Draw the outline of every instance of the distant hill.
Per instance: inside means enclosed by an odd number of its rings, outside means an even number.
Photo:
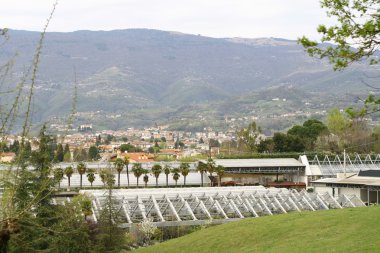
[[[310,58],[296,42],[277,38],[261,38],[257,39],[231,38],[219,39],[173,32],[143,29],[130,29],[110,31],[81,31],[66,33],[47,33],[42,53],[35,104],[35,121],[38,122],[60,117],[71,110],[71,98],[74,88],[74,79],[78,84],[78,101],[77,108],[79,112],[90,112],[91,118],[79,116],[79,120],[85,122],[92,121],[101,128],[124,128],[128,126],[150,125],[154,122],[171,122],[178,123],[176,119],[188,116],[192,117],[197,113],[207,113],[211,110],[220,117],[237,115],[244,116],[243,111],[233,111],[243,107],[260,107],[255,100],[248,99],[264,93],[269,100],[282,94],[275,95],[277,89],[292,89],[291,93],[300,94],[303,100],[312,100],[324,105],[314,109],[326,109],[327,97],[339,95],[343,99],[353,95],[363,96],[371,89],[361,83],[363,72],[371,73],[377,71],[360,64],[342,72],[333,72],[326,62]],[[39,36],[37,32],[10,30],[10,41],[0,50],[0,64],[17,53],[13,72],[13,80],[17,79],[31,62]],[[299,102],[294,102],[287,110],[294,111],[304,103],[298,96]],[[278,113],[285,109],[267,104],[267,111]],[[110,114],[121,115],[110,122],[105,116]],[[341,106],[351,103],[347,100],[332,105]],[[193,114],[189,115],[183,107],[193,108]]]
[[[137,253],[142,253],[157,252],[164,253],[179,252],[183,253],[192,252],[217,252],[222,253],[237,252],[246,253],[251,252],[274,253],[281,252],[285,253],[340,252],[352,253],[361,252],[377,252],[380,235],[377,231],[380,224],[379,215],[380,207],[360,207],[362,208],[345,209],[309,212],[295,213],[246,219],[201,230],[179,238],[170,240],[153,246],[136,250]]]

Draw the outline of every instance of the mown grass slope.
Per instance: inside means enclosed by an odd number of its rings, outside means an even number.
[[[380,252],[380,207],[363,207],[358,208],[309,212],[295,213],[247,219],[201,230],[180,238],[167,241],[150,247],[140,249],[135,252],[151,252],[158,253],[171,252],[175,253],[198,252],[216,252],[220,253],[241,252],[293,252],[291,253],[300,252],[304,253],[317,252]]]

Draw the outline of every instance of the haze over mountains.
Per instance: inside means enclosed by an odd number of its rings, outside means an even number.
[[[151,125],[155,123],[169,124],[175,128],[195,129],[208,126],[221,127],[231,118],[247,117],[248,121],[257,117],[265,118],[298,112],[299,119],[303,117],[309,112],[321,112],[335,106],[342,108],[355,102],[356,97],[364,97],[371,88],[362,84],[361,79],[375,72],[377,68],[359,64],[341,72],[334,72],[328,63],[309,57],[295,41],[273,38],[246,39],[240,38],[231,38],[219,39],[173,32],[143,29],[130,29],[110,31],[80,31],[68,33],[47,33],[43,48],[36,92],[34,122],[40,122],[54,118],[53,122],[59,122],[70,111],[75,78],[78,85],[77,109],[79,122],[93,123],[99,128],[121,129],[133,126]],[[12,80],[16,80],[31,62],[39,36],[39,32],[17,31],[11,30],[10,39],[0,51],[0,63],[4,62],[17,52]],[[269,127],[273,129],[286,127],[286,123]]]

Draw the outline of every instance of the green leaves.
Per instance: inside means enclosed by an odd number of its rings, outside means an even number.
[[[326,47],[318,45],[318,42],[313,42],[305,37],[298,38],[298,43],[304,46],[309,55],[320,58],[327,58],[334,66],[334,70],[340,70],[345,68],[353,62],[365,58],[369,58],[369,64],[374,64],[378,62],[370,57],[377,49],[380,43],[379,36],[380,27],[379,20],[379,0],[323,0],[320,5],[327,10],[328,16],[335,18],[339,23],[334,26],[319,25],[317,31],[322,35],[321,42],[329,42],[335,45]]]

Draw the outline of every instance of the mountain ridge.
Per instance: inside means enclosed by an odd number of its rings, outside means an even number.
[[[94,112],[101,111],[105,114],[147,114],[146,118],[140,120],[145,124],[158,121],[156,117],[151,117],[151,112],[160,107],[162,111],[156,115],[172,115],[173,118],[161,119],[162,122],[171,121],[184,116],[184,110],[177,114],[175,109],[185,106],[198,109],[200,113],[209,112],[215,104],[229,104],[243,100],[253,108],[259,106],[257,102],[238,98],[262,92],[273,87],[290,86],[305,93],[305,99],[313,100],[315,95],[322,96],[320,100],[324,103],[326,94],[347,94],[353,93],[367,94],[369,88],[360,86],[360,79],[363,73],[377,71],[376,66],[372,69],[360,63],[343,72],[334,72],[327,62],[309,57],[301,46],[295,41],[278,38],[215,38],[169,31],[164,31],[149,29],[123,29],[110,31],[79,31],[65,33],[53,32],[46,33],[42,52],[37,84],[40,89],[36,93],[36,120],[41,121],[67,114],[70,110],[70,100],[73,93],[75,78],[78,86],[78,101],[77,108],[79,112]],[[14,69],[14,78],[21,76],[25,67],[30,64],[39,38],[39,32],[9,30],[10,38],[0,53],[0,63],[5,61],[18,52]],[[122,127],[140,125],[140,121],[127,117],[115,125]],[[107,120],[103,120],[94,118],[79,118],[79,122],[87,122],[94,120],[95,124],[107,125]],[[284,111],[273,105],[273,113]],[[346,101],[332,105],[341,106],[351,101]],[[271,103],[265,103],[266,107],[271,107]],[[215,114],[223,115],[223,111],[219,111]],[[232,106],[240,109],[241,104]],[[302,106],[299,101],[294,106]],[[320,110],[325,110],[325,106],[320,106]],[[294,111],[298,108],[290,108]]]

